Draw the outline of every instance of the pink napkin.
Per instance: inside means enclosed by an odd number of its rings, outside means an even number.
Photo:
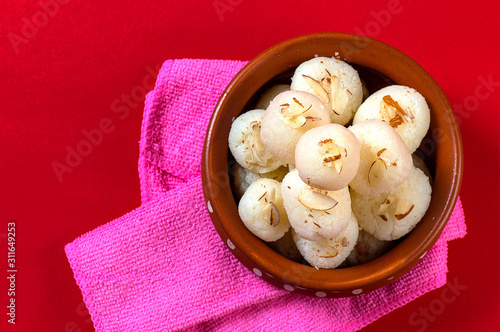
[[[139,170],[141,181],[142,206],[131,212],[78,238],[66,246],[66,253],[97,331],[151,331],[184,330],[188,331],[276,330],[316,331],[323,330],[353,331],[362,327],[423,294],[444,285],[447,271],[447,241],[462,237],[467,233],[460,199],[445,229],[435,245],[415,268],[395,282],[373,292],[349,298],[329,299],[306,297],[269,285],[237,261],[217,234],[209,218],[202,192],[200,163],[205,131],[212,111],[219,97],[230,80],[245,63],[236,61],[206,60],[175,60],[165,62],[160,72],[155,89],[147,97],[140,146]]]

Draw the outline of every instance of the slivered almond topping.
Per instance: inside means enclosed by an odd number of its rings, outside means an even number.
[[[265,163],[262,158],[259,151],[255,149],[252,148],[251,151],[252,155],[252,159],[251,161],[253,164],[264,165]]]
[[[341,158],[347,156],[347,150],[344,148],[335,144],[331,138],[326,139],[322,140],[318,143],[318,152],[326,157],[323,158],[323,166],[332,167],[336,170],[337,175],[341,173],[343,166],[343,162]]]
[[[388,215],[393,215],[398,221],[404,218],[411,212],[414,207],[414,205],[404,200],[398,198],[391,194],[390,193],[380,205],[378,209],[379,217],[385,221],[389,220],[388,219]],[[374,208],[372,207],[372,213]]]
[[[387,167],[386,163],[382,160],[378,158],[371,164],[371,165],[368,172],[368,182],[371,186],[375,187],[379,187],[383,181],[384,181],[387,168]]]
[[[267,191],[265,191],[258,200],[259,202],[267,193]]]
[[[280,114],[284,117],[291,117],[299,115],[303,113],[303,110],[301,110],[287,106],[288,107],[284,107],[280,110]]]
[[[298,100],[294,97],[293,96],[293,101],[299,105],[303,108],[304,108],[303,104]]]
[[[302,127],[306,124],[307,120],[304,116],[301,115],[297,115],[299,116],[289,117],[284,119],[284,122],[294,129],[297,129]]]
[[[288,104],[281,104],[282,107],[280,111],[281,118],[280,116],[281,121],[295,129],[299,128],[305,125],[307,121],[316,121],[318,118],[309,117],[309,119],[303,115],[312,108],[312,104],[307,108],[304,107],[302,103],[300,103],[294,96],[293,100],[302,107],[300,108],[296,106],[292,107]]]
[[[341,172],[343,168],[342,162],[340,160],[338,161],[334,161],[330,163],[323,161],[323,164],[329,166],[327,167],[332,167],[334,168],[337,175],[339,175]]]
[[[400,125],[404,123],[405,122],[403,117],[400,114],[396,113],[389,121],[389,125],[391,125],[391,127],[396,128]]]
[[[307,116],[305,117],[306,121],[318,121],[323,120],[319,117],[317,117]]]
[[[338,176],[341,172],[343,168],[343,164],[342,164],[341,160],[339,160],[334,162],[334,167],[336,171],[336,172]]]
[[[391,161],[388,158],[381,156],[380,155],[379,159],[382,160],[385,164],[387,168],[392,165]]]
[[[276,205],[272,202],[270,202],[269,205],[271,207],[270,220],[270,225],[272,225],[274,227],[278,226],[280,222],[280,214],[278,209]]]
[[[276,191],[274,187],[273,187],[270,192],[269,195],[269,200],[272,202],[274,202],[276,198]]]
[[[339,146],[333,142],[333,141],[330,137],[329,139],[325,139],[318,142],[318,152],[323,155],[337,155],[346,157],[347,155],[347,150],[343,147]]]
[[[318,141],[318,145],[329,144],[333,143],[333,140],[330,138],[322,140],[319,142]]]
[[[305,190],[298,198],[299,202],[304,206],[312,210],[325,211],[329,210],[335,207],[338,203],[336,200],[326,194],[311,190]]]
[[[376,155],[378,156],[376,157],[380,157],[380,155],[388,149],[384,148],[380,150],[379,150]]]
[[[382,213],[384,213],[390,205],[393,200],[394,200],[392,196],[393,195],[389,195],[381,204],[379,208],[379,212]]]
[[[312,103],[308,108],[303,111],[302,114],[308,111],[312,108]]]
[[[389,95],[385,95],[382,99],[380,106],[380,112],[382,119],[394,128],[396,128],[400,125],[406,122],[412,122],[414,118],[413,114],[408,110],[404,110],[397,101],[396,101]]]
[[[331,76],[331,88],[332,110],[336,115],[340,115],[344,113],[349,97],[347,91],[341,85],[339,78],[336,76]]]
[[[260,137],[261,123],[260,121],[253,121],[249,123],[248,127],[250,130],[245,133],[242,132],[245,138],[242,142],[244,145],[246,142],[246,146],[244,147],[244,151],[246,151],[245,162],[248,164],[254,164],[264,166],[269,160],[269,156],[266,157],[265,148]]]
[[[306,75],[301,75],[311,88],[322,101],[328,104],[330,101],[329,93],[325,90],[324,86],[318,81],[311,77]]]
[[[408,202],[400,200],[399,200],[396,205],[395,214],[394,214],[396,219],[399,220],[403,219],[404,218],[413,210],[414,206],[415,205]]]
[[[384,149],[379,150],[376,155],[380,160],[384,162],[387,168],[391,166],[397,166],[397,161],[391,162],[391,160],[385,156],[382,155],[388,150],[386,148],[382,148]]]
[[[329,167],[334,167],[337,174],[337,175],[341,173],[343,166],[341,159],[340,154],[339,154],[332,157],[327,157],[323,159],[323,165]]]
[[[315,222],[312,223],[319,228],[321,228],[321,226]]]
[[[324,164],[326,163],[330,163],[340,159],[342,155],[338,154],[330,157],[328,157],[324,158],[323,162]]]

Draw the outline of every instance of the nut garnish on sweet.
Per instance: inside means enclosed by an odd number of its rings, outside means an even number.
[[[400,125],[406,122],[413,122],[414,117],[412,113],[408,110],[406,111],[400,106],[398,102],[393,100],[393,98],[389,95],[385,95],[382,99],[380,106],[380,112],[382,119],[394,128],[396,128]]]
[[[304,79],[309,85],[316,93],[319,98],[324,102],[328,104],[330,100],[330,97],[324,86],[319,82],[313,78],[307,75],[301,75]]]
[[[270,192],[266,191],[259,197],[258,201],[259,201],[263,200],[265,205],[265,209],[268,209],[270,212],[270,216],[269,218],[270,224],[274,227],[278,226],[280,222],[280,213],[278,208],[275,204],[274,202],[276,199],[276,192],[275,188],[273,188],[269,191]]]
[[[326,191],[318,191],[312,189],[306,190],[298,197],[298,201],[304,206],[312,210],[325,211],[329,210],[335,207],[338,203],[336,200],[324,193]]]
[[[293,97],[294,105],[290,105],[289,103],[282,104],[280,105],[281,109],[280,114],[281,115],[280,119],[286,124],[295,129],[301,128],[303,126],[309,121],[318,121],[322,119],[318,117],[306,116],[302,115],[312,108],[312,104],[306,108],[298,99]]]
[[[378,187],[385,177],[385,172],[387,169],[386,163],[382,160],[378,158],[371,164],[371,165],[368,172],[368,182],[371,186]]]
[[[342,87],[340,80],[337,76],[333,75],[325,68],[326,75],[319,80],[319,81],[307,75],[302,74],[302,76],[308,84],[315,92],[320,99],[327,104],[331,103],[332,111],[337,115],[343,114],[348,101],[349,95],[353,95],[350,91]]]
[[[271,210],[270,217],[270,225],[272,225],[274,227],[278,226],[280,222],[280,215],[279,211],[277,207],[273,202],[269,202],[270,210]]]
[[[247,147],[248,151],[245,160],[247,164],[250,163],[259,165],[263,165],[267,162],[263,160],[265,148],[261,141],[260,136],[261,122],[257,121],[253,121],[249,124],[250,130],[246,139],[253,143],[248,149]]]
[[[404,218],[413,210],[414,206],[415,205],[408,202],[400,200],[396,203],[395,216],[397,220],[400,220]]]
[[[384,148],[377,152],[377,158],[373,162],[370,167],[368,173],[368,183],[373,186],[376,187],[384,180],[385,176],[385,171],[391,166],[397,166],[397,161],[391,162],[387,157],[383,156],[384,152],[388,149]]]
[[[330,139],[325,139],[318,142],[318,152],[322,155],[324,155],[323,164],[329,167],[334,167],[337,173],[340,174],[342,170],[343,164],[342,157],[347,157],[347,150],[344,148],[334,143],[332,139],[328,138]]]
[[[399,199],[390,193],[380,205],[378,209],[379,216],[382,220],[387,221],[388,219],[388,214],[392,213],[397,220],[400,220],[406,217],[414,208],[414,204],[413,204],[402,199]]]

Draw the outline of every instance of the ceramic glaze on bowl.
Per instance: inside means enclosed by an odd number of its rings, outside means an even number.
[[[371,291],[389,284],[407,272],[422,259],[438,238],[452,213],[460,188],[463,164],[462,147],[459,130],[451,108],[441,89],[428,73],[411,58],[389,45],[367,37],[341,33],[320,33],[297,37],[273,46],[249,62],[232,80],[221,97],[215,109],[208,127],[202,162],[202,170],[204,193],[208,211],[218,233],[234,256],[251,271],[264,280],[287,291],[318,297],[341,297],[357,295]],[[278,254],[250,232],[243,224],[238,214],[237,202],[231,188],[229,172],[234,164],[228,149],[228,136],[232,121],[240,114],[253,108],[260,95],[267,88],[277,83],[289,84],[296,66],[316,56],[337,57],[351,64],[365,82],[370,93],[391,84],[405,85],[414,88],[424,96],[430,108],[431,114],[430,129],[416,153],[426,162],[434,178],[432,198],[428,209],[424,217],[412,232],[400,240],[392,250],[373,261],[353,267],[329,270],[319,269],[292,261]]]

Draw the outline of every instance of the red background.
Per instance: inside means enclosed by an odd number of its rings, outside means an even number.
[[[466,4],[470,1],[441,2],[428,0],[326,1],[310,4],[303,1],[274,2],[266,1],[226,0],[179,2],[125,0],[92,2],[61,0],[58,6],[43,8],[42,4],[53,0],[0,3],[0,138],[0,264],[2,271],[0,285],[0,326],[19,331],[94,331],[63,250],[64,245],[76,237],[129,211],[140,205],[139,182],[137,171],[138,149],[143,102],[140,86],[150,88],[149,73],[167,59],[176,58],[250,59],[268,47],[287,38],[307,33],[326,31],[355,32],[377,38],[403,51],[423,66],[438,82],[458,114],[465,153],[464,177],[461,192],[469,233],[464,239],[450,242],[448,279],[461,287],[438,289],[387,315],[363,330],[370,331],[485,331],[500,326],[497,279],[499,269],[496,263],[499,224],[491,209],[498,207],[500,147],[499,136],[500,84],[485,89],[480,78],[500,82],[498,34],[498,2],[491,0]],[[17,221],[17,253],[16,326],[7,325],[6,237],[8,220]],[[107,117],[114,128],[59,181],[52,166],[55,161],[64,164],[69,149],[76,149],[85,138],[84,132],[94,129]],[[113,103],[122,103],[121,97],[133,94],[128,115],[112,112]]]

